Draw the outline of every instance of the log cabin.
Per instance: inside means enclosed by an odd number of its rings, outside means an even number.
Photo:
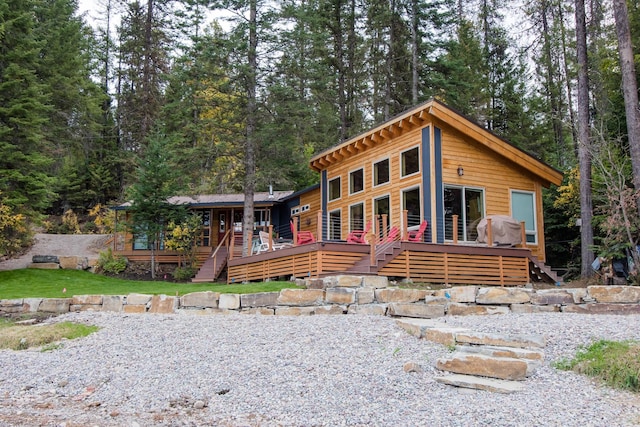
[[[202,262],[196,281],[213,281],[226,273],[227,282],[240,282],[281,277],[321,277],[330,274],[376,274],[433,283],[519,286],[534,280],[559,281],[545,263],[545,245],[542,189],[562,183],[562,173],[475,123],[437,100],[430,100],[372,129],[312,157],[309,166],[319,174],[319,184],[297,192],[286,191],[256,194],[255,227],[280,240],[277,251],[251,252],[251,256],[241,257],[238,251],[243,195],[219,195],[175,200],[185,202],[203,217],[203,230],[198,249]],[[510,217],[520,225],[519,244],[504,245],[492,238],[491,219],[495,217]],[[136,248],[136,238],[121,236],[117,253],[142,260],[144,248]],[[488,222],[486,239],[478,239],[478,224],[483,220]],[[366,229],[367,239],[356,245],[351,237]],[[313,239],[300,245],[297,234],[310,233]],[[171,254],[165,254],[163,260],[169,263]]]

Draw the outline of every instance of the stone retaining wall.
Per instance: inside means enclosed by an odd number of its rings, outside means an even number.
[[[0,315],[33,312],[60,313],[83,311],[105,311],[131,313],[176,313],[221,314],[235,312],[272,315],[353,314],[365,314],[420,318],[433,318],[449,315],[464,315],[518,313],[564,312],[575,313],[640,314],[640,287],[622,286],[590,286],[586,288],[562,288],[543,290],[520,288],[464,286],[435,290],[410,289],[391,287],[385,277],[334,276],[329,278],[301,281],[307,289],[285,289],[281,291],[251,294],[228,294],[213,292],[197,292],[180,296],[131,294],[124,296],[96,295],[80,295],[69,298],[30,298],[7,300],[0,300]]]

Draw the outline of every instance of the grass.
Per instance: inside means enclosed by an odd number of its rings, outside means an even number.
[[[224,293],[236,293],[240,294],[279,291],[286,288],[299,288],[295,284],[288,282],[263,282],[231,285],[211,283],[178,283],[158,281],[147,281],[123,280],[77,270],[54,270],[20,269],[8,271],[0,271],[0,299],[39,298],[62,298],[77,295],[126,295],[132,293],[150,294],[181,295],[194,292],[209,291]]]
[[[640,342],[632,341],[616,341],[600,340],[588,346],[580,348],[574,358],[570,360],[562,360],[554,364],[557,369],[570,370],[593,377],[612,387],[640,393]]]
[[[42,351],[51,351],[59,348],[63,345],[59,341],[66,339],[72,339],[84,337],[98,330],[98,326],[87,325],[70,322],[64,322],[53,324],[20,325],[6,319],[0,320],[0,349],[5,349],[22,350],[33,347],[43,346]]]

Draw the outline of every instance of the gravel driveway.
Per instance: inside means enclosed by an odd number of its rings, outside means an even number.
[[[27,268],[31,262],[33,255],[81,256],[89,258],[97,258],[100,251],[106,249],[105,243],[112,235],[90,234],[71,235],[57,234],[36,234],[34,237],[34,244],[27,253],[19,257],[2,261],[0,261],[0,270],[9,270]]]
[[[630,426],[640,424],[640,397],[598,385],[584,376],[555,370],[550,362],[573,354],[577,347],[594,339],[640,339],[640,316],[588,315],[556,313],[532,315],[516,314],[443,318],[446,322],[479,331],[507,333],[543,333],[547,338],[544,365],[525,381],[525,391],[508,395],[458,389],[435,382],[435,361],[449,352],[446,347],[410,336],[399,328],[391,318],[359,315],[265,316],[240,314],[199,316],[190,314],[162,315],[133,315],[83,312],[55,318],[97,324],[102,330],[86,338],[68,342],[54,352],[0,350],[0,425],[79,426],[513,426]],[[403,364],[413,361],[422,367],[422,372],[404,373]]]

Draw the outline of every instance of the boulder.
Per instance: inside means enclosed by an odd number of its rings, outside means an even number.
[[[388,314],[391,316],[397,316],[419,318],[427,318],[442,317],[445,313],[445,307],[441,305],[414,304],[410,303],[390,303],[388,309]]]
[[[326,303],[333,304],[354,304],[356,300],[356,289],[339,287],[337,288],[330,288],[326,289],[325,298]]]
[[[524,390],[524,384],[521,382],[474,376],[473,375],[451,374],[435,378],[437,382],[453,386],[500,393],[508,394]]]
[[[426,290],[394,288],[375,289],[375,297],[378,302],[385,303],[410,303],[417,302],[424,299],[428,293]]]
[[[548,289],[550,290],[539,290],[531,294],[530,300],[531,304],[538,305],[555,305],[574,304],[574,298],[572,294],[564,290]]]
[[[528,348],[543,348],[546,344],[544,337],[539,335],[511,335],[495,334],[479,332],[465,332],[457,334],[456,339],[458,343],[472,344],[477,345],[489,345],[509,347]]]
[[[459,374],[472,375],[508,380],[523,380],[531,374],[529,367],[526,361],[518,359],[499,357],[501,358],[463,352],[455,352],[451,357],[438,360],[436,366],[438,369]]]
[[[240,308],[241,304],[240,294],[226,294],[224,293],[219,295],[218,308],[223,309],[232,310],[236,310]]]
[[[589,286],[587,289],[588,294],[599,303],[640,303],[640,287],[630,286]]]
[[[457,303],[450,303],[447,308],[447,315],[458,315],[462,316],[469,315],[482,315],[505,314],[509,313],[509,307],[505,306],[476,305],[471,304]]]
[[[465,303],[474,303],[476,299],[477,286],[458,286],[456,287],[437,290],[435,295],[447,298],[450,302]]]
[[[206,291],[202,292],[195,292],[183,295],[180,299],[180,306],[183,307],[206,308],[217,308],[220,294],[216,292]]]
[[[178,307],[178,298],[174,296],[158,295],[154,295],[151,300],[151,305],[149,309],[149,313],[165,314],[169,314],[174,313]]]
[[[32,263],[52,263],[59,264],[59,257],[55,255],[33,255],[32,258]]]
[[[65,313],[70,311],[71,298],[47,298],[47,299],[43,299],[39,307],[39,311],[43,312],[52,313]]]
[[[493,288],[482,288],[478,290],[476,297],[476,304],[493,304],[497,305],[502,304],[509,304],[526,303],[530,302],[530,296],[532,291],[524,289],[518,288],[495,287]]]
[[[284,289],[281,290],[277,300],[277,305],[294,306],[309,306],[320,305],[324,303],[324,290],[316,289]]]
[[[279,292],[262,292],[264,293],[244,294],[240,296],[240,306],[244,308],[247,307],[271,307],[276,305],[279,294]]]

